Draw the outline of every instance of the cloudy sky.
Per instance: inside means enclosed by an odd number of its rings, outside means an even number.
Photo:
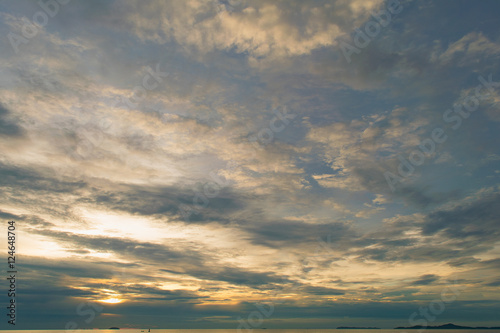
[[[205,328],[269,327],[326,328],[340,326],[395,326],[455,324],[499,326],[500,296],[500,110],[499,1],[261,0],[111,1],[0,1],[0,214],[6,235],[7,221],[17,221],[17,329],[110,327]],[[12,328],[2,317],[1,329]],[[7,237],[2,237],[0,246],[7,248]],[[2,290],[2,305],[9,301]]]

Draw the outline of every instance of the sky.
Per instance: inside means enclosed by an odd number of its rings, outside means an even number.
[[[16,325],[8,324],[4,307],[0,329],[155,328],[233,328],[245,332],[260,328],[334,328],[338,326],[398,326],[454,324],[477,326],[500,326],[500,146],[500,66],[499,1],[319,0],[124,0],[52,0],[30,1],[0,1],[0,215],[4,229],[0,244],[4,252],[2,304],[16,301]],[[16,297],[7,297],[7,221],[15,221]]]

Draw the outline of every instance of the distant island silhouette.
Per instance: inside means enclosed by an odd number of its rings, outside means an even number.
[[[118,327],[110,327],[109,329],[117,330],[121,329]]]
[[[341,327],[337,327],[337,329],[379,329],[381,328],[375,327],[349,327],[339,326]]]
[[[500,327],[472,327],[456,325],[451,323],[446,324],[437,326],[425,326],[419,325],[408,327],[396,327],[393,329],[500,329]]]

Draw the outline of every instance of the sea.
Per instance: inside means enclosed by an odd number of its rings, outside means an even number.
[[[399,329],[269,329],[260,328],[256,329],[240,329],[242,330],[234,329],[151,329],[150,333],[254,333],[258,332],[275,333],[419,333],[418,329],[401,330]],[[453,329],[449,330],[445,329],[425,329],[423,333],[500,333],[500,330],[494,329]],[[100,329],[94,329],[72,330],[71,333],[118,333],[122,330],[122,333],[147,333],[149,329],[145,328],[146,329],[122,329],[118,330]],[[4,333],[68,333],[68,330],[1,330],[0,332]]]

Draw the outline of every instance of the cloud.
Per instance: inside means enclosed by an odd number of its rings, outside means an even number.
[[[276,248],[280,248],[284,246],[293,246],[300,242],[306,243],[311,242],[316,243],[319,235],[330,235],[329,241],[332,243],[339,242],[347,238],[353,237],[355,233],[347,224],[340,222],[318,223],[310,224],[303,221],[291,221],[284,220],[280,221],[265,221],[258,223],[247,223],[240,225],[243,229],[250,233],[251,241],[255,244],[265,245]]]
[[[464,240],[464,242],[468,242],[471,238],[476,239],[480,238],[484,244],[493,238],[496,233],[500,212],[497,207],[497,203],[500,197],[496,190],[490,189],[488,190],[479,192],[474,200],[460,207],[456,206],[448,210],[439,210],[429,215],[423,225],[422,231],[424,235],[432,235],[442,231],[447,236],[451,238]],[[479,225],[477,221],[481,221]]]
[[[23,312],[30,316],[29,328],[60,328],[72,320],[81,327],[138,326],[182,328],[234,328],[256,308],[254,303],[276,299],[275,314],[266,320],[267,327],[321,328],[350,325],[353,317],[363,326],[399,326],[421,305],[438,296],[448,280],[466,288],[463,299],[450,304],[438,320],[493,320],[499,309],[495,300],[498,283],[498,193],[497,108],[497,90],[454,132],[442,118],[443,112],[474,92],[478,76],[498,78],[497,5],[490,1],[475,5],[402,1],[403,10],[347,64],[337,43],[348,40],[389,3],[381,1],[217,0],[152,1],[85,1],[61,5],[58,13],[16,54],[5,37],[0,53],[1,90],[0,129],[2,156],[0,162],[1,218],[18,222],[25,268]],[[386,171],[397,173],[400,156],[405,158],[438,126],[447,130],[448,139],[392,192],[383,176]],[[0,34],[23,34],[23,25],[42,9],[37,2],[5,2],[0,5]],[[125,299],[121,304],[102,304],[104,311],[90,324],[74,313],[79,303],[90,304],[113,295]],[[187,220],[180,208],[193,209]],[[286,110],[292,118],[282,118]]]
[[[327,288],[315,286],[310,286],[308,287],[302,289],[302,290],[309,294],[316,295],[344,295],[345,293],[344,291],[336,289]]]
[[[170,269],[159,269],[159,271],[190,276],[205,280],[225,281],[235,284],[240,284],[248,286],[255,286],[279,282],[283,282],[282,278],[273,274],[254,272],[236,267],[226,267],[215,265],[214,258],[210,258],[207,253],[195,251],[178,250],[173,247],[145,242],[135,242],[130,240],[107,237],[93,237],[48,230],[36,230],[35,233],[57,239],[64,244],[68,246],[107,252],[111,252],[121,258],[142,260],[142,265],[146,264],[150,265],[154,263],[165,265]]]
[[[0,136],[14,137],[14,138],[23,136],[25,134],[24,130],[11,119],[9,119],[11,112],[5,108],[1,103],[0,105]]]
[[[419,277],[419,279],[413,282],[413,285],[428,285],[433,283],[439,279],[439,276],[432,274],[427,274]]]
[[[262,57],[286,57],[307,54],[316,49],[336,45],[336,37],[354,28],[353,24],[359,24],[369,16],[370,11],[381,5],[381,1],[350,2],[340,1],[330,3],[322,1],[315,3],[277,1],[272,3],[264,1],[251,2],[241,1],[228,11],[219,1],[202,2],[198,1],[192,1],[181,4],[173,2],[150,2],[147,6],[129,3],[126,9],[119,7],[119,12],[124,18],[124,24],[130,27],[139,38],[162,44],[173,39],[181,45],[195,47],[204,53],[216,50],[223,50],[249,54],[254,61]],[[299,21],[294,15],[298,12],[302,13]],[[148,20],[145,20],[143,14],[147,14]]]
[[[472,32],[467,34],[460,39],[452,43],[440,54],[433,54],[434,61],[438,62],[444,65],[454,64],[460,66],[467,66],[473,58],[482,57],[488,58],[492,57],[498,57],[500,54],[500,44],[491,41],[481,32]]]

